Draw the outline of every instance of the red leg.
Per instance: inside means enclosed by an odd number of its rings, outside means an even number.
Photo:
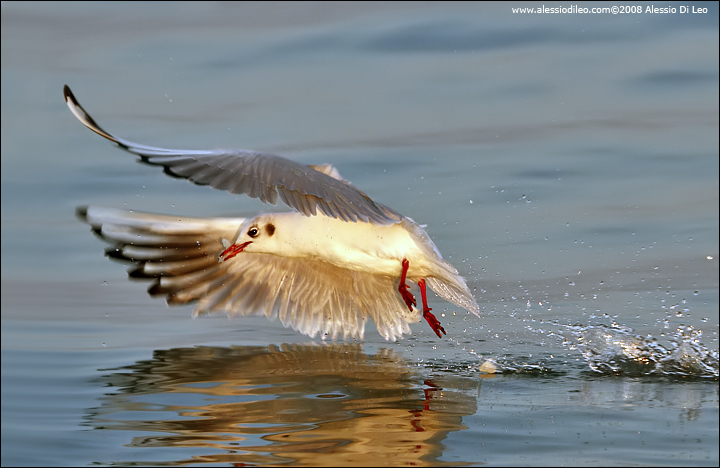
[[[416,305],[416,301],[414,297],[410,292],[407,284],[406,283],[406,277],[409,266],[409,262],[407,259],[403,259],[402,264],[402,270],[400,282],[398,289],[403,299],[411,312],[414,305]]]
[[[427,304],[425,279],[418,280],[418,285],[420,289],[423,306],[423,316],[433,330],[439,338],[442,338],[442,334],[446,334],[445,330],[440,324],[439,320],[430,312],[432,310]]]

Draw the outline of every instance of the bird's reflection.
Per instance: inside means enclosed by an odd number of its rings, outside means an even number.
[[[101,406],[88,412],[89,424],[96,429],[133,431],[130,447],[170,447],[195,448],[191,457],[185,449],[173,460],[165,459],[163,464],[205,463],[337,465],[443,464],[439,459],[444,447],[441,442],[450,432],[465,429],[461,417],[476,412],[476,398],[464,389],[449,389],[440,381],[427,379],[411,369],[401,356],[384,348],[373,355],[364,354],[361,345],[345,344],[320,345],[288,345],[264,347],[199,347],[155,351],[153,359],[115,370],[101,378],[103,382],[117,390],[104,396]],[[141,460],[103,460],[102,463],[158,463],[155,456]]]

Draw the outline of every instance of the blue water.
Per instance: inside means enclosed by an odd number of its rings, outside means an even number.
[[[2,3],[2,465],[258,464],[267,465],[718,465],[718,5],[691,3],[709,13],[627,14],[513,14],[510,3],[443,4]],[[263,319],[191,318],[192,307],[171,308],[145,294],[146,284],[128,281],[124,267],[103,257],[103,246],[74,215],[75,206],[91,204],[189,216],[249,215],[269,208],[257,201],[173,180],[84,129],[69,112],[61,96],[64,83],[105,128],[131,140],[159,146],[198,148],[246,148],[278,153],[308,164],[328,162],[370,196],[423,224],[444,256],[462,272],[481,307],[481,320],[433,296],[430,303],[449,335],[441,341],[422,323],[403,341],[388,344],[369,326],[364,343],[322,343]]]

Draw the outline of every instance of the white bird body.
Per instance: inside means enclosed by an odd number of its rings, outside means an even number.
[[[148,291],[152,295],[165,295],[169,305],[196,302],[194,316],[219,310],[231,315],[262,314],[309,336],[363,338],[365,322],[371,317],[382,337],[392,341],[411,331],[408,325],[424,317],[439,338],[445,331],[427,306],[426,282],[439,296],[479,316],[479,308],[460,273],[446,261],[420,225],[388,207],[375,202],[343,178],[332,165],[304,166],[278,156],[242,150],[228,151],[176,150],[140,145],[107,133],[84,111],[66,85],[64,92],[69,109],[84,125],[152,165],[162,165],[170,175],[186,178],[197,184],[248,195],[275,204],[278,196],[296,212],[262,214],[252,218],[183,218],[99,207],[79,207],[76,214],[91,226],[102,239],[112,244],[107,255],[136,263],[129,276],[155,280]],[[424,307],[420,311],[405,281],[413,281],[419,286]]]
[[[350,223],[320,214],[310,217],[295,212],[263,214],[247,221],[243,234],[234,243],[254,240],[244,233],[253,225],[273,224],[278,227],[273,236],[269,236],[261,243],[255,242],[243,250],[247,252],[265,253],[288,257],[302,257],[323,261],[339,267],[370,273],[391,276],[399,275],[403,258],[411,262],[406,277],[416,281],[427,276],[435,276],[439,266],[445,263],[423,230],[410,219],[405,218],[399,223],[383,226],[362,222]],[[424,238],[418,238],[417,231],[422,234]],[[429,243],[433,248],[427,249]]]

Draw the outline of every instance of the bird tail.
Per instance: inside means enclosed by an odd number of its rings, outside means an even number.
[[[452,265],[443,259],[439,251],[422,227],[410,218],[404,217],[402,221],[404,226],[411,234],[416,243],[426,254],[426,260],[432,263],[435,267],[433,269],[435,274],[427,277],[426,281],[437,295],[450,302],[471,312],[479,317],[479,307],[463,278]]]
[[[479,317],[479,307],[468,288],[463,278],[456,273],[452,279],[442,279],[434,277],[427,277],[426,281],[436,294],[448,301],[471,312]]]

